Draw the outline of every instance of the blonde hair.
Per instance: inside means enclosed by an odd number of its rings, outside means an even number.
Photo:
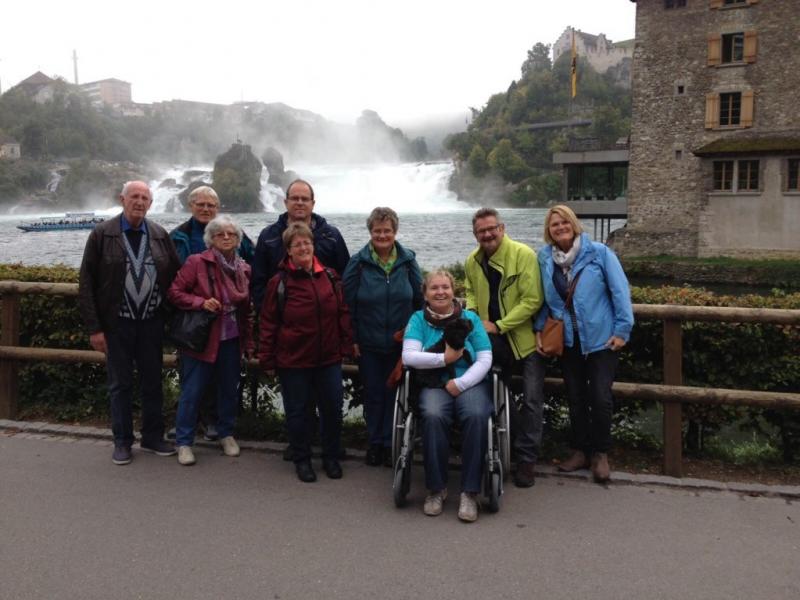
[[[553,214],[557,214],[570,223],[576,238],[583,232],[583,228],[575,213],[568,206],[559,204],[550,208],[546,214],[544,222],[544,241],[550,245],[554,245],[555,242],[550,235],[549,230],[550,220]]]
[[[428,286],[434,277],[444,277],[448,279],[451,285],[451,289],[455,292],[455,281],[453,276],[450,272],[446,270],[440,269],[427,273],[423,281],[422,285],[422,289],[423,295],[425,294]]]
[[[282,238],[285,249],[289,249],[294,238],[297,237],[305,237],[310,240],[313,245],[314,239],[313,233],[311,230],[305,223],[299,222],[291,223],[283,233]]]
[[[215,201],[219,209],[220,200],[216,192],[212,187],[205,185],[196,188],[188,195],[188,203],[191,204],[200,198],[209,198]]]

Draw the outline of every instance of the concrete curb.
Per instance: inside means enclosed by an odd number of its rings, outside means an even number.
[[[703,491],[726,492],[756,497],[766,497],[783,498],[789,500],[800,500],[800,486],[776,485],[736,482],[723,482],[711,480],[688,478],[677,478],[652,474],[637,474],[614,471],[609,485],[657,486],[699,492]],[[35,422],[0,419],[0,431],[63,436],[111,441],[112,433],[110,429],[104,428],[55,424],[39,421]],[[591,481],[591,473],[585,469],[569,473],[559,472],[557,467],[546,465],[537,465],[535,470],[536,476],[561,478],[579,481]],[[242,449],[277,454],[283,454],[285,444],[280,442],[237,440]],[[346,453],[347,460],[363,460],[365,451],[347,448]],[[218,443],[197,439],[196,445],[207,447],[217,447]]]

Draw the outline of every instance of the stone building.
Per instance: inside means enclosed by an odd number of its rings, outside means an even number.
[[[0,159],[7,159],[14,160],[21,157],[20,143],[10,137],[0,134]]]
[[[634,41],[630,40],[614,43],[606,38],[604,34],[595,35],[586,33],[579,30],[574,30],[576,50],[579,57],[585,58],[597,72],[602,73],[612,70],[616,82],[629,88],[631,81],[631,63],[633,52]],[[553,63],[563,54],[570,54],[573,28],[567,27],[552,47],[553,57]]]
[[[796,51],[800,24],[800,0],[631,0],[637,3],[635,48],[633,62],[632,115],[627,226],[615,234],[614,246],[627,256],[667,254],[683,256],[800,257],[800,121],[795,94],[800,85],[800,52]]]

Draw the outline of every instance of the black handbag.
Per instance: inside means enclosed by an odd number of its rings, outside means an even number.
[[[176,309],[170,320],[167,331],[167,338],[179,349],[200,353],[204,351],[207,345],[213,323],[217,318],[219,314],[204,309],[196,310],[186,310]],[[214,279],[210,269],[207,264],[212,298],[214,295]]]

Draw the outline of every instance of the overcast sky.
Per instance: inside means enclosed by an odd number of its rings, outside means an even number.
[[[463,112],[470,106],[481,107],[491,94],[505,89],[516,78],[527,51],[537,42],[552,44],[568,26],[618,41],[634,37],[635,4],[627,0],[404,0],[287,0],[280,2],[141,0],[137,2],[4,0],[0,20],[0,79],[3,91],[38,70],[73,81],[72,50],[78,51],[79,82],[115,77],[132,83],[133,101],[146,102],[174,99],[229,103],[241,100],[279,101],[344,122],[352,122],[364,108],[376,110],[388,123],[403,123],[421,118]]]

